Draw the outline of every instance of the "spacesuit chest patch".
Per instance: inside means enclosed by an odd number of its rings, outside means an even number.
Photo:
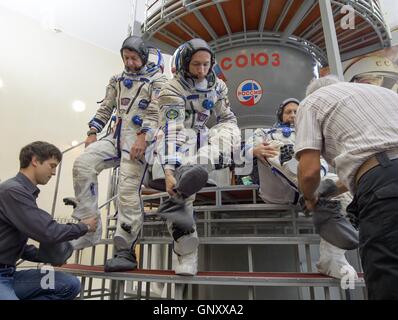
[[[207,113],[197,112],[196,114],[195,125],[197,126],[201,126],[205,124],[209,116]]]
[[[126,106],[129,105],[129,104],[131,100],[130,98],[122,98],[121,100],[121,104],[122,106]]]
[[[143,99],[139,101],[138,106],[140,109],[144,110],[148,107],[149,103],[149,101],[145,99]]]
[[[178,109],[168,109],[165,114],[167,119],[170,120],[176,120],[178,117],[179,119],[180,113]]]
[[[197,114],[197,121],[199,122],[203,122],[207,120],[208,116],[208,114],[199,112]]]
[[[153,92],[153,97],[151,98],[155,99],[158,99],[160,93],[160,89],[154,89]]]

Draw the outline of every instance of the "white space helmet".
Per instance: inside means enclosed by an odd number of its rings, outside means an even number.
[[[184,44],[178,47],[173,54],[171,61],[170,68],[172,70],[170,70],[174,77],[175,73],[176,75],[177,69],[177,64],[179,60],[179,56],[184,46]]]
[[[158,68],[160,68],[163,74],[164,70],[164,60],[163,55],[162,55],[160,50],[156,48],[152,47],[148,47],[149,54],[148,55],[148,59],[147,66],[148,72],[150,72],[155,69]]]
[[[345,70],[344,75],[346,81],[353,82],[357,82],[370,83],[378,85],[381,85],[383,81],[383,74],[389,73],[394,74],[398,74],[398,66],[386,57],[378,56],[368,56],[358,60],[353,63]]]

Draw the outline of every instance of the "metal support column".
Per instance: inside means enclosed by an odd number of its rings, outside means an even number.
[[[333,15],[332,10],[331,4],[331,0],[319,0],[319,4],[320,8],[322,23],[326,46],[329,67],[330,69],[330,73],[336,75],[340,80],[344,80],[343,72],[340,55],[337,38]]]
[[[86,281],[86,277],[81,277],[81,286],[79,298],[80,300],[84,300],[85,286]]]
[[[254,271],[253,264],[253,259],[252,246],[250,245],[248,245],[248,260],[249,272],[253,272]],[[254,300],[255,298],[255,287],[251,286],[249,287],[248,288],[248,299],[250,300]]]
[[[305,251],[307,268],[307,272],[313,272],[312,270],[312,266],[311,251],[310,244],[306,244],[304,245]],[[314,287],[309,287],[310,293],[310,300],[315,300],[315,292]]]

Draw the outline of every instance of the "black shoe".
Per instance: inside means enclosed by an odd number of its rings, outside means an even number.
[[[122,250],[118,250],[116,253],[114,258],[110,259],[107,260],[104,267],[104,271],[107,272],[128,271],[134,270],[137,269],[137,264],[135,252],[131,252],[130,250],[126,249]]]

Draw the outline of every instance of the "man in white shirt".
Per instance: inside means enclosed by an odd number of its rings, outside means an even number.
[[[307,89],[307,98],[299,105],[296,122],[296,157],[299,161],[299,186],[309,209],[314,209],[319,201],[316,193],[320,180],[319,172],[321,154],[328,163],[336,168],[337,174],[344,185],[341,191],[346,187],[355,197],[348,210],[357,216],[359,224],[359,247],[369,299],[398,299],[398,160],[398,95],[390,90],[372,85],[340,82],[333,75],[312,81]]]

